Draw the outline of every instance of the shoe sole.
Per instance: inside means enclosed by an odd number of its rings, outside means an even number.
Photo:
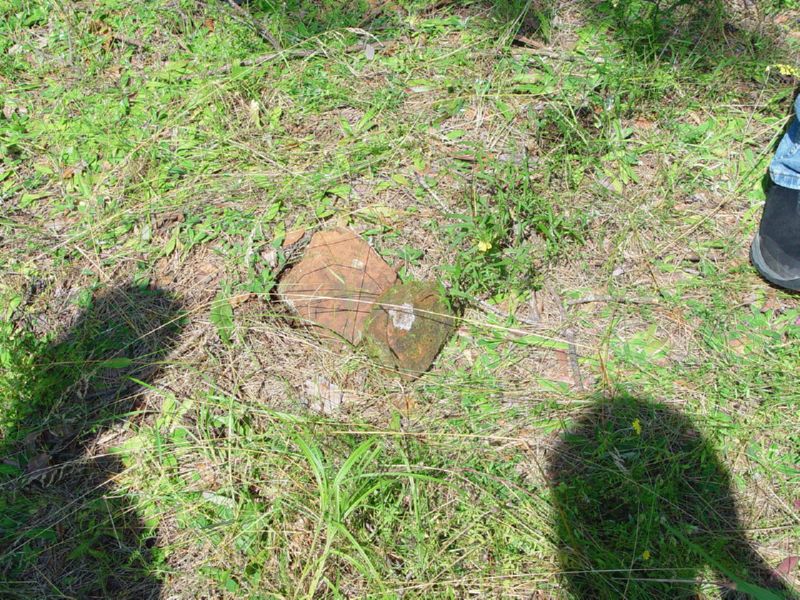
[[[790,279],[784,279],[767,266],[765,261],[760,251],[760,238],[757,232],[750,248],[750,258],[752,263],[762,277],[771,283],[782,288],[794,291],[800,291],[800,278]]]

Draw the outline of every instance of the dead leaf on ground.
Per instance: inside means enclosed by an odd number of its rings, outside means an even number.
[[[746,354],[747,350],[746,343],[740,339],[733,339],[729,344],[730,350],[737,354],[742,355]]]
[[[301,240],[306,233],[306,228],[296,228],[286,233],[282,246],[284,249],[295,244]]]
[[[789,556],[782,561],[775,569],[776,572],[784,576],[789,576],[796,568],[800,562],[800,556]]]
[[[230,305],[235,309],[242,305],[248,301],[256,297],[256,293],[246,292],[231,297],[229,300]]]
[[[12,118],[16,111],[16,106],[6,102],[3,106],[2,111],[3,116],[8,120]]]
[[[353,394],[342,389],[334,383],[322,377],[306,380],[303,385],[305,397],[308,408],[315,411],[328,416],[338,413],[343,403],[350,401],[354,398]]]
[[[401,411],[407,415],[409,415],[415,411],[418,405],[414,397],[410,395],[401,395],[401,396],[394,398],[392,402],[396,409]]]
[[[574,382],[574,378],[569,356],[568,352],[560,349],[555,349],[553,352],[556,359],[556,366],[545,374],[548,379],[572,385]]]

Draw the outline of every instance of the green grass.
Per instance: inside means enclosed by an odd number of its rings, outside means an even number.
[[[170,597],[303,598],[627,598],[726,597],[731,585],[765,599],[799,584],[795,568],[778,587],[766,571],[800,554],[800,399],[794,375],[800,359],[800,302],[762,282],[747,263],[747,246],[760,214],[766,165],[789,117],[796,81],[768,67],[792,61],[798,49],[792,2],[762,2],[743,11],[719,2],[398,2],[251,2],[238,11],[225,2],[73,3],[0,0],[0,596],[13,598]],[[273,295],[287,231],[336,226],[355,228],[406,279],[441,279],[461,309],[459,327],[430,372],[412,384],[388,378],[360,352],[334,353],[290,321]],[[307,390],[332,385],[344,392],[340,408],[320,414]],[[283,46],[278,55],[263,31]]]

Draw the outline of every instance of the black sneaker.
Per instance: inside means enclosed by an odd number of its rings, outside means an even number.
[[[764,278],[775,285],[791,290],[800,291],[800,190],[789,189],[778,185],[773,185],[768,193],[759,229],[751,245],[751,259],[755,267]]]

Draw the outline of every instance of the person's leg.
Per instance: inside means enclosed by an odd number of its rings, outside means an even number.
[[[800,95],[795,101],[795,110],[796,116],[780,143],[775,155],[769,167],[771,179],[776,184],[789,189],[800,190]]]
[[[759,229],[751,246],[751,258],[754,265],[762,276],[773,284],[792,290],[800,291],[800,96],[795,103],[796,117],[780,144],[769,168],[770,174],[773,184],[768,193]]]

